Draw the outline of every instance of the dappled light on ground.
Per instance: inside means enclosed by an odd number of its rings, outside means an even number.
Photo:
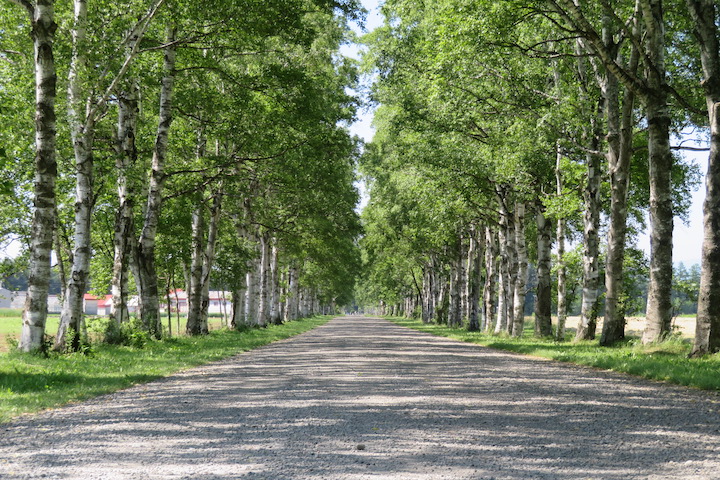
[[[172,479],[443,479],[712,478],[720,467],[720,418],[718,396],[593,370],[521,357],[411,331],[377,319],[350,317],[338,319],[309,333],[220,362],[78,405],[23,419],[0,429],[0,478],[98,479],[103,478]]]

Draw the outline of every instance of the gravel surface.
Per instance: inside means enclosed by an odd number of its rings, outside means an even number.
[[[345,316],[302,335],[230,359],[82,403],[26,417],[0,427],[0,479],[8,479],[328,479],[415,479],[720,479],[720,396],[619,375],[509,354],[412,331],[378,319]]]

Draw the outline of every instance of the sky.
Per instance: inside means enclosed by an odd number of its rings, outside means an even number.
[[[704,176],[707,166],[707,152],[686,152],[686,159],[699,165],[703,174],[703,180],[693,195],[693,200],[689,217],[690,222],[687,226],[679,219],[675,218],[673,248],[673,259],[676,264],[681,262],[689,266],[700,262],[701,247],[703,234],[702,229],[702,204],[704,197]],[[350,126],[351,133],[359,136],[367,142],[371,141],[374,131],[371,125],[373,112],[362,109],[358,112],[357,121]],[[362,0],[362,4],[368,12],[365,30],[369,31],[382,24],[382,17],[379,12],[380,0]],[[650,250],[650,242],[647,232],[638,238],[638,246],[644,250],[649,258]],[[345,55],[357,58],[359,54],[358,46],[345,46],[342,51]],[[361,204],[361,208],[368,199],[364,198]],[[356,32],[363,33],[356,27]],[[365,193],[360,185],[361,192]]]

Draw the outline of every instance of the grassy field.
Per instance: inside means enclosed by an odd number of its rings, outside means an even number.
[[[88,398],[159,378],[188,367],[196,366],[223,358],[307,331],[330,320],[332,316],[319,316],[282,325],[244,331],[216,330],[205,336],[197,337],[176,337],[161,341],[150,341],[143,349],[97,344],[89,355],[79,353],[45,358],[39,355],[23,354],[15,351],[0,354],[0,423],[20,414],[33,412]]]
[[[651,379],[707,390],[720,391],[720,354],[691,359],[687,358],[691,347],[689,340],[676,336],[665,342],[645,346],[641,345],[637,338],[632,338],[614,347],[600,347],[597,341],[589,341],[576,343],[568,342],[561,343],[548,339],[532,338],[533,327],[531,323],[526,324],[526,331],[524,337],[520,339],[468,331],[462,328],[450,328],[442,325],[424,324],[419,320],[410,320],[403,318],[388,318],[392,321],[400,325],[437,335],[495,348],[559,361],[626,373]]]

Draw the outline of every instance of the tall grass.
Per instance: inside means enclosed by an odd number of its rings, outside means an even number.
[[[569,342],[557,342],[551,339],[533,338],[532,333],[532,324],[526,324],[526,332],[522,338],[512,338],[506,335],[495,335],[476,332],[470,332],[463,328],[450,328],[444,325],[424,324],[419,320],[413,320],[402,318],[388,318],[394,323],[420,331],[498,349],[570,363],[630,374],[650,379],[707,390],[720,390],[720,354],[711,355],[701,358],[687,358],[691,348],[689,341],[674,336],[664,342],[643,346],[637,338],[631,338],[612,347],[600,347],[597,341]]]
[[[95,345],[89,355],[81,354],[58,355],[47,358],[37,355],[15,352],[0,354],[0,422],[7,421],[15,416],[48,408],[118,390],[138,383],[147,382],[186,368],[203,364],[230,356],[305,332],[329,321],[331,316],[319,316],[261,329],[249,329],[245,331],[216,330],[205,336],[195,337],[177,337],[160,341],[149,341],[143,349],[124,346]]]

